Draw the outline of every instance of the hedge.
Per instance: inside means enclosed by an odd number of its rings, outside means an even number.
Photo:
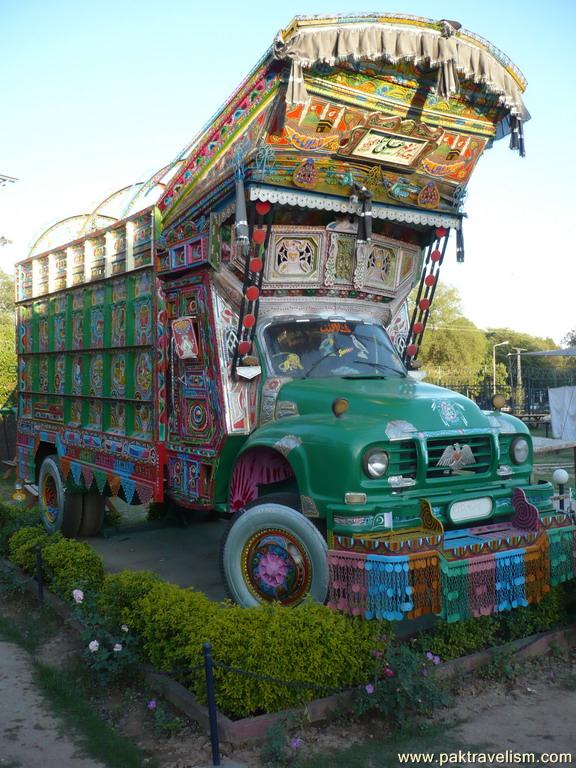
[[[113,625],[126,624],[139,636],[143,657],[159,669],[171,672],[200,666],[202,644],[209,641],[213,647],[218,705],[228,715],[236,717],[291,708],[339,689],[364,684],[374,674],[374,660],[390,643],[390,625],[385,622],[364,621],[334,612],[325,606],[308,601],[295,608],[285,608],[275,603],[247,609],[227,603],[213,603],[201,593],[161,581],[155,574],[144,571],[126,571],[104,577],[101,558],[86,544],[64,538],[58,534],[48,535],[41,526],[24,525],[30,518],[0,506],[0,542],[6,537],[11,560],[31,574],[35,565],[35,547],[40,544],[46,566],[46,579],[49,586],[71,601],[73,589],[80,588],[96,599],[99,609]],[[413,642],[414,650],[433,652],[446,660],[550,627],[567,619],[566,598],[571,586],[553,588],[541,604],[503,614],[450,624],[438,621],[436,627]],[[201,673],[188,678],[192,691],[203,697],[203,677]],[[7,536],[11,526],[20,527]],[[283,685],[277,680],[289,681],[291,685]]]

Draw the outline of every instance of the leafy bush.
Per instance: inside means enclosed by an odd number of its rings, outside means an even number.
[[[438,620],[433,630],[429,633],[424,634],[413,643],[414,650],[421,652],[429,651],[438,656],[444,661],[460,657],[494,645],[496,641],[499,624],[498,619],[493,616],[484,616],[463,621],[450,623]]]
[[[9,540],[17,531],[24,527],[37,527],[39,518],[37,509],[30,510],[20,508],[15,506],[0,504],[0,555],[9,556]]]
[[[88,544],[60,537],[57,541],[53,535],[52,540],[43,547],[43,557],[46,567],[47,579],[52,589],[61,594],[66,600],[71,601],[73,589],[80,588],[92,592],[97,592],[101,589],[104,577],[102,561],[100,557]]]
[[[98,599],[98,608],[115,624],[126,624],[132,628],[138,623],[137,618],[139,611],[138,602],[149,593],[151,589],[161,583],[160,577],[148,571],[123,571],[119,573],[106,575],[104,579],[102,591]]]
[[[502,642],[513,640],[531,635],[539,632],[546,631],[557,624],[568,621],[566,610],[566,594],[563,585],[551,587],[550,591],[546,594],[540,603],[518,608],[508,613],[500,614],[498,618],[499,624],[499,636]]]
[[[216,665],[215,674],[218,705],[229,715],[242,716],[262,711],[269,712],[300,705],[305,702],[332,693],[334,689],[347,688],[365,679],[373,663],[372,653],[382,627],[376,622],[365,622],[336,613],[324,606],[309,602],[295,608],[285,608],[275,603],[248,609],[232,606],[215,614],[207,633],[212,644]],[[218,666],[218,662],[247,671],[248,675],[234,673]],[[303,685],[285,685],[266,679],[266,677],[295,682]]]
[[[108,624],[108,620],[99,613],[94,596],[79,589],[74,589],[71,596],[75,604],[73,615],[79,622],[81,636],[84,646],[82,655],[90,671],[94,673],[100,683],[104,685],[118,681],[129,676],[133,678],[136,673],[136,667],[138,660],[136,651],[137,639],[127,625],[118,625],[112,628]]]
[[[35,573],[36,561],[36,548],[39,544],[43,550],[49,542],[62,540],[61,534],[50,534],[42,527],[37,525],[35,526],[26,526],[21,528],[12,534],[8,542],[8,547],[9,557],[12,562],[29,574]]]
[[[450,698],[434,675],[435,656],[430,652],[425,656],[406,645],[392,645],[385,654],[384,675],[367,684],[358,692],[355,709],[358,715],[373,710],[378,711],[395,723],[400,729],[412,728],[415,716],[429,715],[439,708],[450,704]]]
[[[17,516],[19,511],[17,507],[7,504],[0,502],[0,527],[4,526],[12,522],[15,517]]]
[[[198,664],[201,660],[201,651],[202,643],[208,640],[207,627],[220,608],[219,604],[212,602],[203,594],[168,583],[161,582],[151,588],[148,592],[138,603],[132,619],[133,629],[140,634],[145,652],[150,662],[158,668],[166,671],[175,670]]]
[[[540,603],[518,608],[508,612],[451,623],[437,621],[433,630],[425,633],[411,644],[414,649],[421,652],[431,651],[446,661],[547,630],[559,624],[569,624],[573,619],[573,607],[570,600],[570,591],[574,587],[570,584],[553,587]]]
[[[185,720],[177,715],[168,708],[159,703],[156,699],[150,699],[147,705],[149,716],[151,720],[154,732],[157,737],[168,737],[182,732],[186,726]]]

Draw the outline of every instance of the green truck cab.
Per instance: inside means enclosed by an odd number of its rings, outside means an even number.
[[[105,496],[118,495],[130,503],[168,500],[194,512],[216,511],[231,516],[221,552],[222,573],[231,596],[244,607],[271,600],[294,606],[308,595],[352,615],[396,620],[437,613],[452,621],[538,602],[551,585],[574,577],[574,526],[570,514],[554,508],[550,483],[531,484],[532,440],[523,423],[498,409],[486,413],[465,397],[422,381],[416,360],[451,232],[455,233],[457,258],[463,260],[462,207],[466,185],[483,151],[504,134],[523,155],[524,79],[515,66],[493,46],[454,22],[375,14],[339,17],[296,17],[217,114],[176,160],[142,185],[107,199],[87,217],[73,217],[48,230],[17,269],[19,367],[18,466],[21,480],[37,487],[45,527],[85,537],[100,530]],[[417,297],[409,314],[407,298],[417,285]]]

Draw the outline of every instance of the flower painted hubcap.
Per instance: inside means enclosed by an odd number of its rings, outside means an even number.
[[[245,580],[251,592],[257,599],[267,601],[277,601],[287,605],[299,602],[309,590],[312,573],[310,559],[301,542],[286,531],[276,529],[257,532],[245,545],[242,554],[242,563]]]
[[[50,524],[52,524],[56,521],[58,514],[58,494],[56,484],[53,477],[48,475],[44,478],[42,490],[42,499],[45,517]]]

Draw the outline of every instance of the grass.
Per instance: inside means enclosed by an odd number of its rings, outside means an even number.
[[[58,633],[60,625],[52,612],[48,609],[39,609],[38,613],[26,612],[17,626],[12,620],[0,614],[0,638],[10,641],[21,646],[30,654],[34,654],[42,644],[46,643]]]
[[[50,703],[53,713],[63,721],[66,731],[73,732],[74,740],[90,757],[100,761],[109,768],[140,768],[144,765],[152,767],[156,764],[151,762],[137,746],[120,735],[102,720],[89,701],[83,694],[83,680],[74,672],[57,670],[35,661],[35,677],[45,697]]]
[[[428,724],[410,732],[389,737],[384,741],[375,738],[367,743],[354,745],[344,750],[328,754],[314,756],[300,764],[301,768],[388,768],[399,764],[398,753],[426,753],[453,752],[463,747],[448,731],[459,723],[444,724],[440,725]]]

